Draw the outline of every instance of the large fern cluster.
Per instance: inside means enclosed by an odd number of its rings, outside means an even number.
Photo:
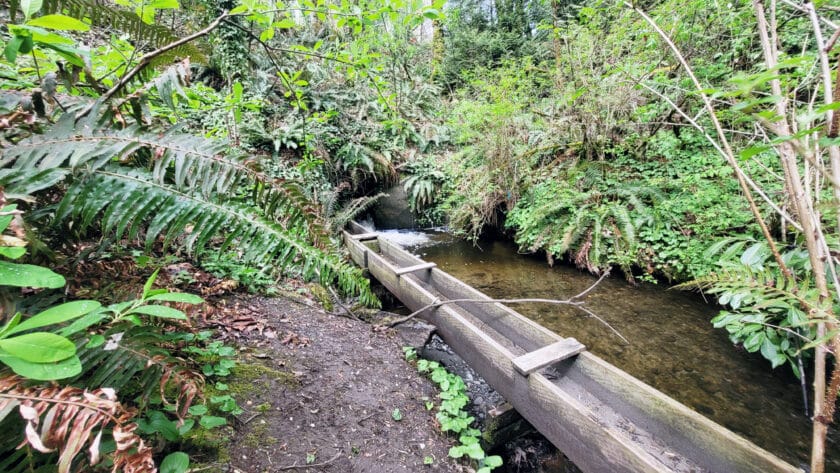
[[[563,257],[568,253],[576,265],[596,274],[610,265],[617,265],[631,278],[632,265],[637,263],[640,247],[639,230],[642,226],[653,224],[655,220],[653,205],[659,197],[659,192],[655,189],[635,183],[628,183],[609,187],[598,183],[586,186],[585,190],[567,187],[550,180],[539,184],[530,189],[519,205],[510,214],[507,225],[517,229],[517,241],[524,250],[531,251],[545,250],[551,257]]]
[[[122,8],[107,0],[44,0],[42,9],[43,13],[61,13],[76,18],[84,18],[93,26],[131,34],[133,40],[139,49],[152,50],[174,42],[179,38],[177,33],[160,24],[149,24],[134,12]],[[205,49],[196,43],[187,43],[154,59],[152,66],[172,63],[175,58],[190,58],[197,62],[206,62],[207,56]],[[11,12],[16,12],[15,4],[20,0],[13,0]]]
[[[244,157],[227,155],[227,144],[172,131],[163,133],[147,131],[136,125],[121,130],[99,125],[93,118],[78,122],[68,114],[45,134],[33,136],[4,151],[0,161],[0,183],[10,194],[25,197],[61,182],[67,182],[67,190],[55,211],[56,223],[70,224],[79,233],[99,225],[105,243],[143,235],[147,248],[162,240],[164,247],[175,245],[199,257],[211,246],[224,248],[235,247],[244,262],[307,278],[317,277],[324,284],[337,284],[344,293],[359,295],[365,303],[376,303],[361,272],[342,261],[336,252],[324,248],[327,238],[311,206],[293,183],[265,179]]]

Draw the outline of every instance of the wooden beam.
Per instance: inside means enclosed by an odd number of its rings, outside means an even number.
[[[372,233],[355,234],[351,234],[350,237],[352,239],[358,241],[370,240],[375,239],[379,236],[379,233],[375,232],[370,232]]]
[[[430,269],[436,267],[436,263],[426,262],[428,263],[423,263],[407,267],[395,269],[395,274],[398,276],[405,274],[423,270]]]
[[[536,371],[557,362],[578,354],[585,350],[585,346],[573,338],[568,338],[518,357],[513,360],[513,365],[520,374],[527,376]]]

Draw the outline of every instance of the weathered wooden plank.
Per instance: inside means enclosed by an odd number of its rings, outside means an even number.
[[[430,262],[428,263],[424,263],[402,268],[398,268],[395,272],[396,275],[399,276],[409,273],[411,273],[436,267],[435,263]]]
[[[355,234],[351,234],[350,237],[353,240],[359,241],[370,240],[378,238],[379,234],[378,232],[369,232],[371,233]]]
[[[568,338],[518,357],[513,360],[514,368],[521,374],[527,376],[536,371],[550,365],[566,359],[583,351],[586,347],[574,338]]]

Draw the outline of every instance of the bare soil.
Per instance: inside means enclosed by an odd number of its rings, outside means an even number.
[[[239,404],[246,409],[232,436],[227,463],[227,471],[249,473],[291,471],[326,472],[374,472],[463,471],[462,467],[446,455],[453,442],[440,433],[432,411],[426,410],[424,401],[435,399],[436,388],[404,360],[400,339],[393,331],[377,332],[367,323],[326,313],[323,309],[280,298],[249,297],[227,303],[240,305],[244,311],[258,316],[266,324],[262,334],[252,331],[237,341],[241,354],[240,367],[232,381]]]

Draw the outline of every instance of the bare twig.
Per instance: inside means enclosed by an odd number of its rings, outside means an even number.
[[[480,304],[493,304],[497,303],[502,304],[539,303],[573,306],[599,321],[607,327],[623,341],[629,344],[629,341],[618,331],[602,318],[598,316],[584,306],[584,302],[579,300],[585,296],[595,288],[602,280],[608,276],[609,271],[605,271],[597,281],[580,293],[565,300],[538,298],[491,299],[453,299],[443,300],[437,299],[406,316],[384,325],[387,327],[394,327],[410,320],[427,310],[449,304],[471,303]]]
[[[136,66],[128,72],[112,87],[102,95],[98,101],[89,105],[76,116],[77,119],[86,116],[91,112],[98,102],[107,102],[122,89],[156,57],[197,39],[210,33],[221,24],[222,21],[229,16],[226,11],[206,27],[201,30],[148,53],[142,56]]]
[[[730,143],[718,118],[711,100],[680,50],[669,37],[649,15],[635,5],[629,2],[623,2],[626,6],[632,9],[646,21],[667,45],[686,72],[699,93],[718,137],[719,143],[723,150],[723,155],[728,164],[732,167],[736,178],[749,205],[751,211],[781,271],[788,276],[793,275],[783,260],[770,231],[753,197],[751,189],[744,177],[743,172],[736,171],[739,167]]]
[[[335,299],[339,306],[343,308],[347,314],[349,314],[353,319],[360,320],[360,319],[351,309],[344,305],[339,296],[331,286],[326,286],[329,291]]]

